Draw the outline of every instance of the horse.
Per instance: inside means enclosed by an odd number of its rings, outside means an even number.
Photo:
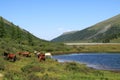
[[[48,58],[52,58],[52,54],[48,52],[49,53],[45,53],[45,57]]]
[[[33,52],[35,56],[36,56],[36,55],[38,52],[39,51],[35,51]]]
[[[15,62],[17,58],[15,54],[11,53],[4,52],[3,57],[4,55],[4,59],[11,60],[14,62]]]
[[[45,54],[41,53],[38,55],[39,62],[40,61],[45,61]]]
[[[30,57],[30,52],[18,52],[18,55],[21,55],[26,57]]]
[[[37,56],[41,53],[38,51],[34,51],[34,55]]]

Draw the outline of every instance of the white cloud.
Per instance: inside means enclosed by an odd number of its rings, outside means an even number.
[[[64,31],[64,28],[60,27],[56,30],[60,31]]]

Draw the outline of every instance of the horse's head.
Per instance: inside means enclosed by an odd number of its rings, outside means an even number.
[[[17,52],[18,55],[21,55],[23,53],[21,52]]]
[[[9,54],[8,54],[7,58],[13,60],[14,63],[16,60],[16,55],[12,53],[11,53]]]
[[[9,53],[8,52],[4,52],[3,55],[4,56],[8,56]]]
[[[42,53],[38,55],[38,58],[41,62],[42,60],[45,61],[45,54]]]

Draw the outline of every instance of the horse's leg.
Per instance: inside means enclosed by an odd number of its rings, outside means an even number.
[[[41,58],[39,58],[40,63],[41,62]]]
[[[23,53],[18,52],[20,53],[18,53],[19,55],[19,56]]]
[[[7,61],[8,60],[11,58],[7,57]]]
[[[30,53],[29,56],[30,57],[31,57]]]
[[[26,57],[29,57],[29,54],[26,54]]]
[[[16,56],[14,56],[13,60],[15,63],[16,59]]]
[[[43,60],[45,61],[47,59],[44,58]]]
[[[39,59],[40,63],[42,60],[42,58],[40,56]]]

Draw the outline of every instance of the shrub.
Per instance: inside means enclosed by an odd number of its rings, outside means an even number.
[[[43,73],[45,70],[46,69],[37,65],[27,65],[22,68],[20,69],[24,72],[30,73],[33,72],[39,72]]]
[[[5,60],[4,62],[1,58],[0,60],[0,70],[5,70]]]
[[[65,70],[70,71],[80,71],[80,69],[78,65],[76,64],[78,63],[72,62],[69,63],[68,62],[65,68]]]
[[[102,76],[103,78],[104,74],[104,73],[100,71],[95,71],[94,74],[96,76]]]
[[[29,73],[33,71],[30,69],[34,66],[33,65],[27,65],[22,68],[20,69],[24,72],[25,72]]]
[[[8,71],[5,75],[3,80],[41,80],[39,77],[32,73],[27,74],[29,73],[20,72],[12,71]]]
[[[5,73],[7,74],[4,75],[4,80],[26,80],[25,77],[26,76],[18,72],[14,71],[9,71]]]
[[[32,73],[27,76],[27,80],[41,80],[39,77]]]
[[[46,74],[43,75],[41,79],[42,80],[60,80],[58,78],[54,76],[55,77],[53,77],[46,73]]]

